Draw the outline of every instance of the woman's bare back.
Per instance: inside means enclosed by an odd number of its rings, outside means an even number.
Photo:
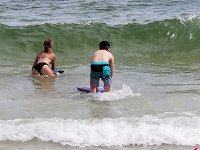
[[[40,52],[37,56],[37,63],[45,62],[46,63],[50,65],[51,64],[53,59],[54,59],[55,55],[56,54],[52,53],[49,54],[45,52]]]

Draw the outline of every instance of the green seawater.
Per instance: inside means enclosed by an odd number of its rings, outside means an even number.
[[[71,64],[76,63],[80,64],[87,63],[88,59],[94,51],[98,49],[98,43],[102,40],[108,40],[111,44],[111,52],[116,56],[117,63],[125,65],[131,65],[147,63],[154,63],[159,64],[166,63],[170,61],[181,63],[199,63],[198,59],[200,43],[199,42],[200,38],[199,31],[200,33],[199,19],[196,19],[184,22],[176,19],[170,20],[158,21],[146,24],[129,24],[125,25],[111,26],[104,24],[95,23],[87,24],[49,24],[26,26],[14,26],[0,25],[1,29],[0,31],[1,45],[0,49],[1,55],[1,64],[6,64],[7,61],[14,63],[16,62],[22,64],[31,63],[37,52],[43,50],[43,41],[47,38],[53,39],[54,43],[53,49],[57,56],[59,65]]]

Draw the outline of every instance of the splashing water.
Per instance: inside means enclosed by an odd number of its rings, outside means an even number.
[[[138,93],[134,93],[129,86],[128,86],[124,84],[123,83],[122,88],[121,90],[114,90],[110,93],[106,93],[94,94],[93,96],[96,100],[103,101],[108,101],[119,100],[135,96],[140,96],[140,92]]]

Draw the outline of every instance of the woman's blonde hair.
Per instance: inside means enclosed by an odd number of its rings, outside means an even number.
[[[48,52],[49,48],[52,48],[53,45],[53,41],[50,39],[46,39],[44,42],[44,51]]]

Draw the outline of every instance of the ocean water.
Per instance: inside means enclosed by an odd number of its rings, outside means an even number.
[[[200,66],[200,23],[199,0],[170,0],[166,1],[160,0],[88,0],[34,0],[30,1],[24,0],[1,0],[0,5],[0,133],[0,150],[14,150],[18,149],[31,150],[41,149],[56,150],[72,149],[93,150],[191,150],[200,145]],[[98,49],[98,43],[102,40],[108,40],[111,44],[111,51],[115,58],[116,67],[112,81],[113,93],[93,94],[82,93],[75,88],[80,85],[89,85],[90,60],[92,53]],[[31,75],[31,69],[36,53],[43,50],[43,41],[47,38],[51,38],[55,42],[53,49],[57,56],[56,67],[65,71],[58,79],[36,78]]]

